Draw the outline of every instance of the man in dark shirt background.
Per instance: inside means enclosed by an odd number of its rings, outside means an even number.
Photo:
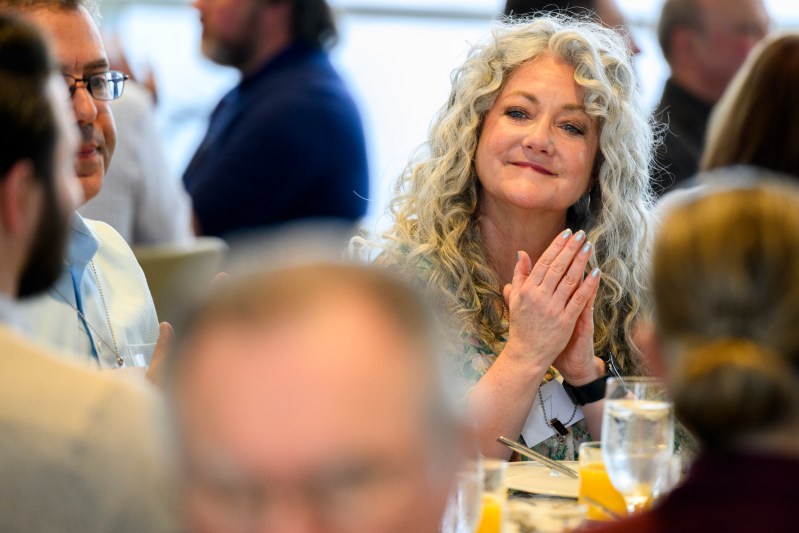
[[[354,221],[365,214],[368,194],[368,172],[364,137],[359,112],[345,85],[331,65],[326,50],[336,39],[336,31],[329,6],[322,0],[195,0],[202,24],[202,51],[214,62],[235,67],[242,73],[242,81],[222,99],[212,115],[207,133],[184,174],[184,182],[193,202],[195,229],[198,234],[228,236],[233,232],[261,228],[299,219],[330,218]]]
[[[659,147],[653,177],[653,188],[659,196],[696,173],[702,153],[707,122],[713,107],[755,44],[769,32],[770,19],[762,0],[665,0],[658,25],[658,39],[664,55],[671,69],[671,77],[667,80],[661,100],[656,111],[656,117],[669,126],[663,145]]]

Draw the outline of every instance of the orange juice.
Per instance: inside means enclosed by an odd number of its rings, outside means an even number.
[[[503,503],[499,497],[493,494],[487,493],[483,493],[482,498],[482,509],[480,521],[476,533],[501,533]]]
[[[609,520],[613,519],[607,513],[588,502],[583,498],[586,496],[596,501],[618,515],[624,517],[627,513],[624,498],[613,486],[608,476],[605,466],[602,462],[591,462],[580,466],[580,483],[578,501],[588,507],[587,519],[592,520]]]

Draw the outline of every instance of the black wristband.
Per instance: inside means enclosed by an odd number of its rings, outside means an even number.
[[[562,384],[565,391],[574,404],[582,406],[586,404],[595,402],[604,398],[606,387],[607,374],[589,383],[579,386],[574,386],[564,381]]]

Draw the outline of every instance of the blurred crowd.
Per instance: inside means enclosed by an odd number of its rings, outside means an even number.
[[[675,402],[678,425],[674,448],[691,467],[683,483],[650,511],[606,526],[602,531],[790,531],[793,473],[799,474],[799,342],[793,325],[799,314],[799,164],[795,93],[799,83],[799,33],[775,33],[763,0],[664,0],[657,38],[671,71],[656,111],[644,106],[632,60],[640,50],[614,0],[511,1],[451,73],[451,91],[431,123],[427,140],[396,179],[384,229],[378,235],[359,228],[369,195],[367,145],[356,100],[328,57],[338,38],[333,12],[325,0],[196,0],[205,57],[240,71],[240,82],[222,97],[182,178],[170,174],[153,115],[158,93],[152,79],[135,80],[123,53],[103,39],[92,0],[0,0],[0,346],[0,531],[255,532],[437,532],[459,469],[476,455],[515,460],[496,437],[511,436],[554,460],[576,460],[580,443],[600,440],[605,383],[613,369],[625,375],[663,378]],[[183,254],[206,238],[223,242],[230,262],[211,282],[180,272],[165,283],[193,296],[177,323],[165,322],[152,272],[143,270],[143,248]],[[766,495],[745,490],[758,482],[773,487]]]

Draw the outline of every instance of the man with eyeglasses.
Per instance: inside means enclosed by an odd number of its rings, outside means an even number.
[[[52,57],[39,31],[17,19],[0,13],[0,199],[0,258],[0,436],[0,531],[7,533],[32,532],[165,533],[177,530],[172,484],[166,446],[157,429],[162,407],[157,397],[107,374],[57,359],[56,353],[28,340],[19,324],[17,298],[45,292],[61,273],[71,214],[82,195],[74,169],[74,154],[79,142],[64,81],[54,68]]]
[[[71,233],[65,272],[49,292],[26,303],[24,309],[35,337],[56,347],[94,360],[102,368],[143,367],[151,360],[159,335],[159,327],[152,299],[143,273],[129,247],[121,236],[107,224],[85,219],[76,213],[72,217]],[[122,95],[126,74],[109,70],[109,64],[98,29],[90,13],[93,6],[79,0],[0,0],[0,11],[17,13],[49,35],[69,92],[80,135],[80,142],[75,158],[75,168],[87,202],[99,192],[116,143],[116,132],[109,102]],[[169,326],[164,324],[166,339]]]

